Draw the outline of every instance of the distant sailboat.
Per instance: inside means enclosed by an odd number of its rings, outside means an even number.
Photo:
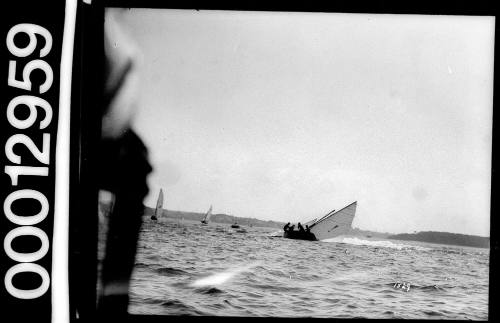
[[[237,218],[233,216],[234,223],[231,225],[231,228],[240,228],[240,225],[237,223],[236,219]]]
[[[208,224],[208,222],[212,214],[212,204],[209,209],[205,215],[202,221],[200,222],[203,224]]]
[[[151,220],[152,220],[156,221],[158,218],[158,216],[162,214],[163,208],[162,210],[163,202],[163,193],[161,188],[159,194],[158,198],[154,215],[151,216]]]

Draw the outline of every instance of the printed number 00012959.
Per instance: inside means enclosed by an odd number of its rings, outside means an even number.
[[[51,104],[39,96],[49,91],[53,83],[53,71],[50,65],[42,59],[48,55],[52,48],[52,34],[45,28],[36,24],[22,23],[14,26],[9,30],[6,39],[6,44],[9,51],[14,57],[9,61],[8,80],[8,86],[30,92],[12,98],[7,106],[6,116],[13,133],[7,140],[5,144],[5,153],[7,160],[13,165],[6,165],[4,171],[11,179],[12,191],[5,199],[3,205],[4,214],[8,220],[17,226],[7,233],[4,240],[4,250],[8,257],[17,262],[6,272],[4,280],[7,292],[14,297],[22,299],[33,299],[44,295],[50,286],[50,277],[46,269],[35,263],[44,257],[48,252],[50,243],[47,234],[41,229],[35,226],[43,221],[47,217],[50,208],[49,201],[43,193],[33,189],[20,187],[19,180],[20,176],[30,176],[47,177],[49,173],[51,134],[43,131],[52,123],[53,111]],[[13,278],[17,273],[28,272],[38,274],[41,279],[41,284],[36,289],[24,289],[16,288],[13,284]],[[38,238],[41,243],[37,251],[31,252],[16,252],[12,245],[12,241],[19,236],[32,236]],[[25,199],[37,200],[40,205],[40,211],[36,214],[16,214],[12,209],[13,203]],[[23,164],[24,159],[14,151],[14,146],[24,145],[37,161],[39,165],[29,165]],[[28,128],[40,130],[42,141],[41,150],[28,135],[19,132]],[[34,70],[41,70],[44,74],[45,78],[37,89],[33,86],[31,75]],[[25,47],[19,47],[13,40],[19,33],[29,36],[29,42]],[[24,107],[24,111],[29,111],[28,117],[20,119],[16,114],[16,110],[20,107]],[[21,67],[26,58],[31,59]],[[43,37],[43,44],[38,41]],[[38,95],[32,95],[34,91]]]

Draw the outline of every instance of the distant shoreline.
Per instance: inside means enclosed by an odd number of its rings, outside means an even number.
[[[490,239],[487,237],[483,237],[472,235],[468,235],[445,232],[424,231],[412,234],[405,233],[401,234],[382,233],[373,231],[361,230],[357,228],[353,228],[349,233],[350,235],[367,238],[390,239],[395,240],[423,242],[449,245],[486,248],[490,248]],[[226,223],[231,224],[235,222],[244,226],[266,227],[282,229],[285,223],[271,220],[266,221],[253,218],[243,218],[225,214],[213,214],[210,221],[216,223]],[[164,209],[161,216],[176,219],[182,219],[196,221],[201,221],[204,217],[204,213],[169,210]],[[154,209],[149,207],[145,207],[144,216],[150,216],[154,214]]]
[[[236,222],[241,225],[246,226],[268,227],[281,229],[285,223],[270,220],[266,221],[253,218],[243,218],[225,214],[212,214],[209,222],[219,223],[223,223],[232,224]],[[169,210],[163,209],[161,216],[174,219],[182,219],[196,221],[200,221],[205,217],[205,213],[190,212],[182,211]],[[145,207],[144,215],[149,216],[153,215],[155,210],[149,207]]]
[[[425,231],[412,234],[401,234],[391,235],[386,238],[397,240],[411,241],[415,241],[433,243],[450,245],[471,247],[488,248],[490,247],[490,238],[484,237],[444,232]]]

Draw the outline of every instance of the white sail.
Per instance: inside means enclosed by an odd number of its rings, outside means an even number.
[[[331,212],[321,219],[317,221],[310,226],[310,230],[316,237],[319,240],[329,239],[347,233],[351,228],[352,223],[355,215],[356,210],[357,202],[354,202],[349,205],[334,213]]]
[[[157,202],[155,212],[155,217],[159,218],[158,217],[163,213],[162,205],[163,207],[163,193],[161,188],[160,191]]]
[[[212,214],[212,204],[209,209],[205,215],[204,219],[201,221],[207,224]]]

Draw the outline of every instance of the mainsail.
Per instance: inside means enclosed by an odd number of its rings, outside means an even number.
[[[163,207],[163,192],[161,188],[160,191],[157,202],[156,206],[155,213],[152,217],[152,219],[157,219],[163,212],[162,205]]]
[[[310,230],[316,237],[319,240],[329,239],[346,233],[350,230],[355,215],[357,203],[356,201],[336,212],[332,211],[319,220],[310,225]]]
[[[209,209],[205,215],[203,220],[200,222],[204,223],[208,223],[209,220],[212,214],[211,211],[212,213],[212,204]]]

